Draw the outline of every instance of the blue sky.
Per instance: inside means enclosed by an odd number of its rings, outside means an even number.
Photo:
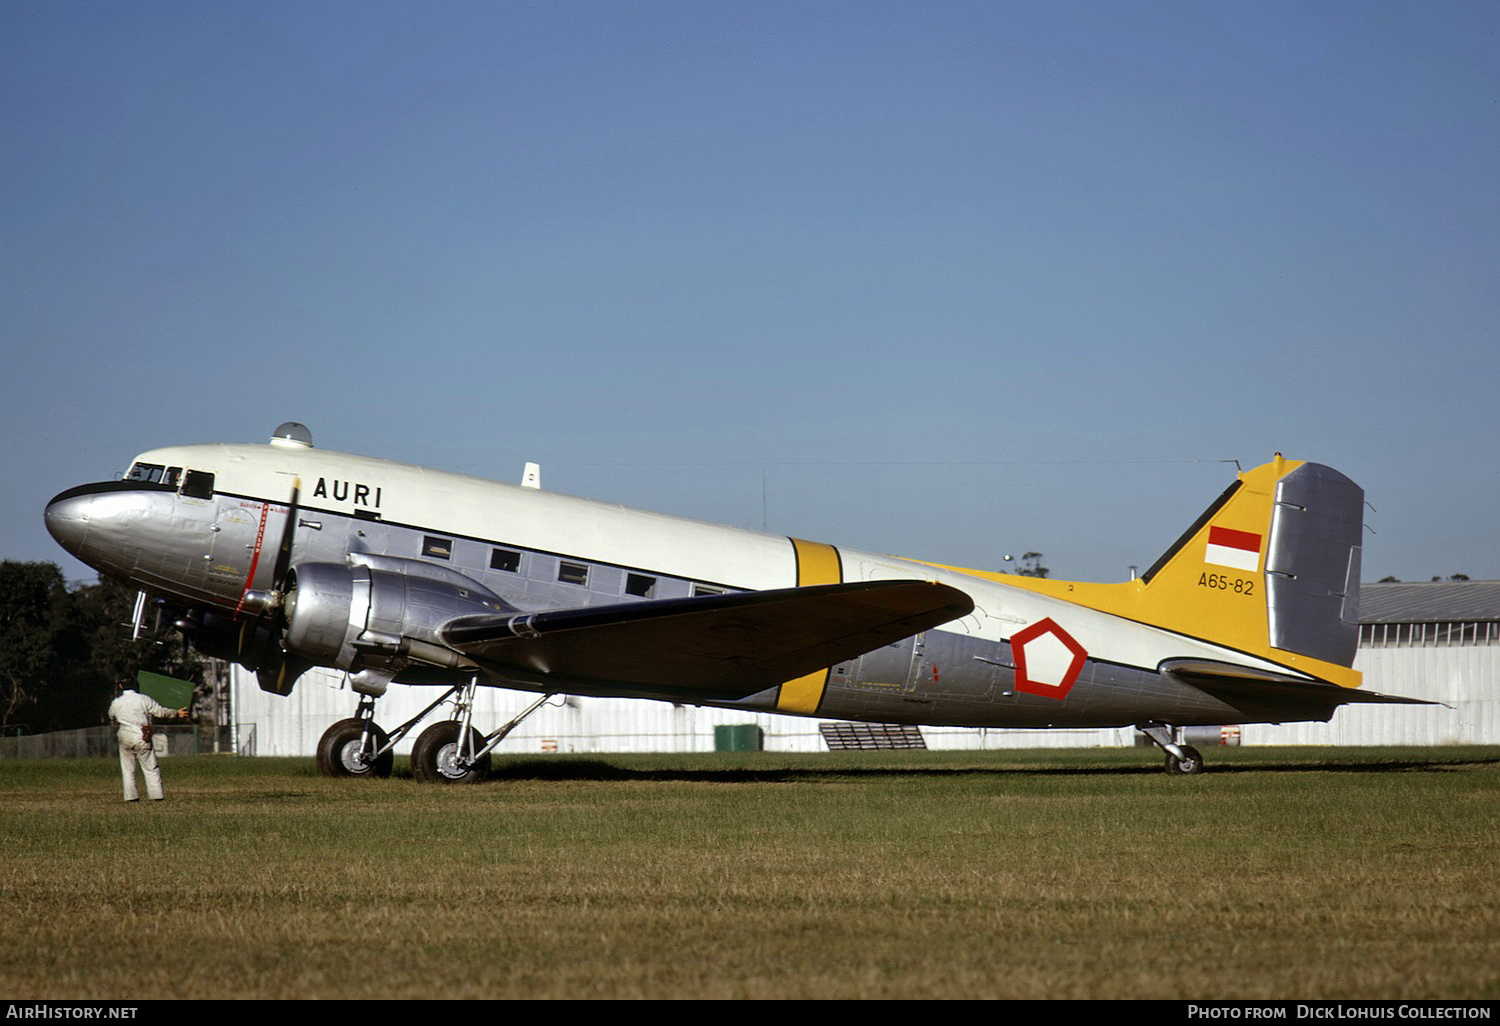
[[[1233,477],[1277,452],[1334,465],[1364,486],[1370,503],[1364,576],[1500,578],[1500,345],[1500,6],[1486,3],[770,3],[89,3],[0,0],[0,416],[7,486],[0,498],[0,558],[55,560],[85,576],[47,537],[39,513],[52,493],[120,472],[140,449],[188,441],[263,441],[281,420],[305,421],[319,445],[513,480],[532,459],[555,490],[874,550],[998,569],[1006,552],[1042,551],[1055,576],[1113,581],[1152,561]]]

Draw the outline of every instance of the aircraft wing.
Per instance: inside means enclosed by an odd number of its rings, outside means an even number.
[[[1320,713],[1325,720],[1338,706],[1348,704],[1442,704],[1423,700],[1375,693],[1228,663],[1197,659],[1165,660],[1157,669],[1164,675],[1195,687],[1251,716],[1265,717],[1271,722],[1277,722],[1279,717],[1289,720],[1302,718],[1301,713]]]
[[[914,581],[877,581],[661,600],[523,614],[506,613],[459,616],[438,629],[443,642],[497,675],[543,685],[549,681],[596,682],[608,688],[731,699],[761,691],[965,615],[975,607],[966,593],[945,585]]]

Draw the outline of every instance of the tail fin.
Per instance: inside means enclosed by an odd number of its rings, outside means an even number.
[[[1360,674],[1351,669],[1358,638],[1358,601],[1363,503],[1363,490],[1339,472],[1319,464],[1284,460],[1279,454],[1272,462],[1243,473],[1140,579],[1123,584],[1101,584],[1003,576],[1005,582],[1265,659],[1344,687],[1358,687]]]
[[[1258,638],[1261,645],[1344,667],[1351,667],[1358,641],[1358,594],[1362,537],[1363,491],[1351,479],[1322,464],[1284,461],[1279,455],[1273,462],[1244,473],[1143,577],[1148,593],[1165,593],[1185,605],[1172,620],[1200,620],[1202,629],[1191,632],[1213,640],[1224,627],[1239,624],[1239,646],[1255,652],[1259,647],[1248,643]],[[1219,597],[1261,600],[1254,602],[1217,601]]]

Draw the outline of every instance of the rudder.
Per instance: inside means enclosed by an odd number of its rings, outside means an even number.
[[[1272,647],[1351,667],[1358,642],[1358,602],[1362,541],[1364,492],[1356,483],[1337,471],[1320,464],[1305,463],[1278,480],[1266,558],[1267,603]]]

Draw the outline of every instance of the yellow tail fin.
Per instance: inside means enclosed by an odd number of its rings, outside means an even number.
[[[994,575],[995,579],[1288,665],[1323,680],[1349,687],[1357,686],[1361,675],[1351,669],[1358,638],[1358,589],[1362,535],[1363,491],[1343,474],[1320,464],[1285,460],[1279,455],[1271,462],[1243,473],[1139,580],[1120,584],[1101,584]]]
[[[1279,455],[1270,463],[1244,473],[1143,577],[1142,603],[1152,622],[1250,652],[1284,660],[1289,653],[1309,672],[1343,684],[1351,674],[1328,671],[1351,667],[1358,641],[1358,594],[1362,532],[1363,490],[1339,472],[1319,464],[1283,460]],[[1321,672],[1307,662],[1324,664]]]

